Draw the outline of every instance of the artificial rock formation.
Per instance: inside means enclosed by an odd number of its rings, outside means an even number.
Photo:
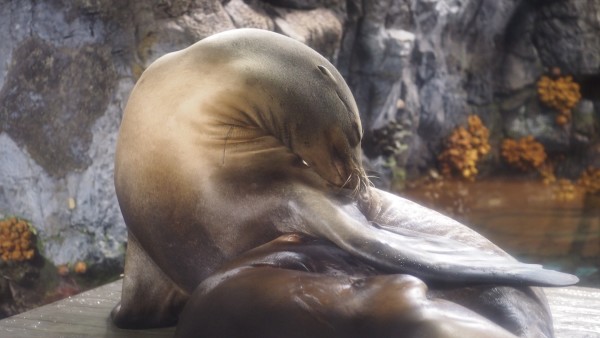
[[[500,0],[310,0],[177,0],[123,1],[113,0],[37,1],[27,0],[0,2],[0,186],[0,216],[16,215],[31,221],[43,246],[40,253],[57,265],[85,261],[90,268],[99,263],[122,263],[126,233],[115,197],[112,179],[114,147],[122,110],[133,85],[145,68],[160,55],[185,47],[213,33],[239,27],[253,27],[277,31],[309,44],[336,64],[352,88],[359,107],[365,131],[364,150],[370,166],[384,179],[374,182],[383,186],[390,162],[415,174],[436,164],[445,140],[458,125],[465,124],[469,115],[478,115],[490,131],[490,142],[497,162],[501,139],[532,135],[549,151],[560,151],[569,154],[576,150],[582,166],[600,166],[600,144],[597,137],[600,118],[600,73],[599,2],[591,0],[574,1]],[[580,84],[582,97],[565,126],[555,124],[556,112],[539,101],[535,83],[554,66]],[[563,164],[575,163],[567,157]]]
[[[92,265],[121,266],[127,234],[116,200],[112,180],[114,148],[122,111],[135,81],[148,65],[163,54],[180,49],[217,32],[238,27],[254,27],[282,32],[310,45],[332,60],[336,59],[340,49],[345,16],[342,2],[316,3],[309,8],[297,9],[291,5],[254,1],[205,1],[161,0],[127,3],[109,0],[82,1],[32,1],[4,2],[0,4],[0,110],[0,185],[0,216],[17,215],[31,221],[39,236],[42,254],[57,266],[82,261]]]

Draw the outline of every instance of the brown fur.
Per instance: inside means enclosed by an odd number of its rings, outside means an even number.
[[[144,72],[130,96],[120,129],[115,162],[115,186],[120,206],[131,237],[136,239],[128,247],[122,303],[113,313],[113,319],[122,327],[158,326],[170,324],[175,316],[168,311],[177,311],[200,283],[224,264],[248,250],[291,232],[328,240],[354,257],[382,271],[408,273],[430,281],[446,283],[507,283],[549,285],[565,285],[577,281],[574,277],[517,262],[484,238],[461,224],[435,212],[370,186],[361,165],[361,123],[351,92],[341,76],[327,60],[305,45],[275,33],[250,29],[243,29],[217,34],[185,49],[160,58]],[[156,308],[166,309],[147,322],[142,315]],[[146,280],[160,280],[159,291],[151,289]],[[546,311],[540,301],[540,313]],[[146,270],[140,264],[152,266]]]

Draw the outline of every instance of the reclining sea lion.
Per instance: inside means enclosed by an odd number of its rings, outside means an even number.
[[[503,338],[520,336],[525,337],[552,337],[552,323],[543,295],[527,287],[441,283],[426,284],[414,276],[399,274],[386,274],[359,260],[326,240],[311,238],[298,234],[288,234],[241,255],[227,263],[200,284],[184,308],[177,327],[176,338],[193,337],[213,338],[222,337],[309,337],[314,338],[411,337],[463,338],[472,337]]]

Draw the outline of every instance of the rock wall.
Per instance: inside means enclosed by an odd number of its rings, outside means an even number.
[[[380,1],[364,7],[364,18],[374,17],[369,26],[364,20],[359,27],[359,43],[353,44],[374,53],[355,51],[350,53],[356,63],[350,67],[349,78],[368,128],[364,146],[374,168],[383,173],[391,155],[395,163],[414,175],[433,165],[441,149],[443,139],[459,124],[465,124],[466,117],[471,114],[479,115],[491,131],[494,152],[489,164],[496,168],[499,163],[498,145],[502,138],[531,135],[542,142],[549,152],[559,152],[567,159],[557,168],[572,176],[588,165],[600,165],[598,130],[600,123],[600,64],[598,60],[600,24],[600,3],[592,1],[563,1],[427,0],[408,1]],[[541,75],[548,74],[553,67],[559,67],[564,75],[572,75],[581,86],[583,98],[573,112],[572,123],[561,127],[555,123],[556,112],[540,103],[536,91],[536,83]],[[385,32],[406,49],[391,53],[391,45],[368,36],[385,36]],[[376,59],[390,54],[398,59],[391,65]],[[391,75],[386,80],[380,75],[370,79],[374,73]],[[373,129],[383,129],[383,133],[372,133]],[[415,36],[410,44],[409,33]],[[381,67],[374,71],[367,67]]]
[[[377,182],[384,186],[392,163],[415,174],[433,165],[444,138],[470,114],[480,115],[493,134],[492,144],[507,136],[533,135],[552,151],[562,152],[575,167],[600,162],[599,126],[600,122],[600,3],[593,0],[569,1],[505,0],[307,0],[155,0],[143,1],[93,0],[52,1],[50,0],[0,1],[0,168],[0,216],[15,215],[29,219],[38,231],[43,254],[56,265],[83,260],[89,264],[113,262],[122,263],[126,234],[113,189],[112,176],[114,148],[120,118],[129,93],[140,74],[156,57],[185,47],[213,33],[238,27],[252,27],[277,31],[312,46],[336,64],[354,91],[365,128],[364,148],[368,165],[383,178]],[[573,122],[562,128],[553,123],[555,112],[539,103],[534,83],[552,67],[560,67],[563,73],[572,74],[582,87],[583,99],[573,112]]]

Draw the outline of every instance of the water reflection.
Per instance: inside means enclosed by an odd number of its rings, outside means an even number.
[[[540,182],[514,179],[494,179],[474,182],[436,180],[416,183],[404,190],[400,194],[463,221],[513,255],[524,261],[541,263],[548,267],[578,275],[582,286],[600,287],[600,196],[589,195],[575,187],[547,186]]]

